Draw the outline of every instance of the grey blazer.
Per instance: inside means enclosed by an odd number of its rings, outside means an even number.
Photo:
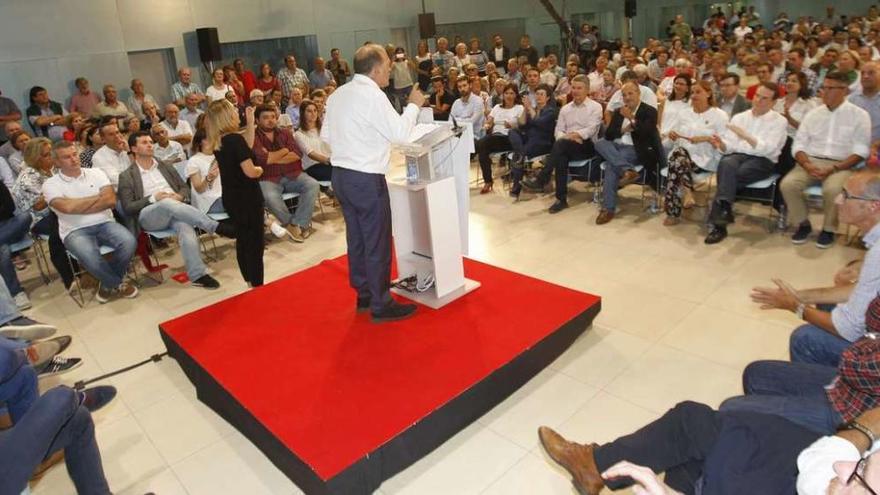
[[[149,197],[144,195],[143,185],[140,170],[137,164],[133,163],[130,167],[120,174],[117,194],[126,217],[136,226],[138,217],[141,210],[150,205]],[[156,159],[160,172],[174,192],[181,195],[187,204],[190,200],[190,192],[189,187],[181,178],[173,167]]]

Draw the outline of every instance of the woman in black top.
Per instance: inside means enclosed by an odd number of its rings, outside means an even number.
[[[254,165],[254,156],[252,150],[254,135],[254,107],[248,107],[245,112],[246,127],[242,134],[238,133],[240,120],[237,109],[227,100],[222,99],[211,102],[206,113],[206,128],[208,139],[218,164],[222,183],[222,200],[225,209],[235,227],[236,233],[236,251],[238,264],[244,280],[252,287],[263,286],[263,252],[264,248],[263,231],[263,199],[258,180],[264,169]]]

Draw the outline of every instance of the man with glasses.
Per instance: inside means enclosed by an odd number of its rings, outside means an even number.
[[[838,208],[835,199],[856,166],[869,156],[871,126],[870,117],[866,111],[847,101],[849,81],[847,76],[840,72],[831,72],[826,76],[822,86],[822,99],[824,104],[810,111],[801,123],[792,146],[792,154],[799,165],[784,177],[780,186],[788,210],[789,220],[798,227],[792,238],[793,244],[804,244],[813,230],[807,216],[808,212],[803,190],[821,183],[824,209],[823,226],[816,243],[817,248],[825,249],[833,245],[838,225]]]
[[[765,309],[786,309],[795,313],[805,324],[796,329],[790,340],[790,361],[830,366],[837,366],[842,351],[866,334],[866,309],[880,291],[880,250],[877,246],[880,236],[880,176],[866,171],[850,175],[835,202],[841,221],[853,225],[864,233],[863,240],[868,249],[858,275],[831,287],[801,290],[795,290],[783,281],[775,280],[776,288],[754,288],[751,297]],[[830,311],[822,310],[822,305],[837,305]]]

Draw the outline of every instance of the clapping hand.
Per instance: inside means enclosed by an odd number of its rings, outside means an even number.
[[[757,287],[753,289],[750,297],[755,302],[761,305],[760,309],[783,309],[795,311],[801,302],[796,290],[783,280],[779,279],[772,279],[777,288],[771,288]]]
[[[255,122],[255,118],[254,113],[255,107],[251,106],[245,107],[245,121],[247,126],[252,127]]]

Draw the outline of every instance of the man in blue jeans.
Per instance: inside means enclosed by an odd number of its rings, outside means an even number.
[[[795,290],[782,280],[774,280],[777,288],[754,288],[751,297],[765,309],[785,309],[793,312],[806,322],[792,334],[790,342],[790,355],[793,362],[809,363],[834,367],[838,365],[841,352],[866,333],[865,316],[868,306],[880,291],[880,250],[878,246],[880,235],[880,177],[872,172],[860,172],[852,175],[845,184],[841,193],[837,198],[839,222],[854,225],[863,234],[863,241],[868,249],[857,277],[839,281],[835,287],[804,290]],[[821,305],[836,304],[832,311],[824,311]]]
[[[307,174],[303,173],[300,152],[290,131],[277,126],[278,116],[275,109],[268,105],[260,105],[254,110],[258,126],[256,130],[253,145],[255,164],[263,168],[264,172],[260,179],[260,185],[266,206],[269,210],[288,231],[292,240],[301,243],[312,234],[311,220],[315,203],[320,187],[317,181]],[[295,213],[291,214],[282,197],[283,193],[299,193],[298,201]]]
[[[116,195],[108,178],[100,169],[85,169],[80,166],[79,156],[73,144],[62,140],[53,145],[53,157],[58,173],[43,183],[43,195],[59,219],[59,234],[66,248],[100,283],[96,298],[103,304],[116,297],[135,298],[139,292],[136,287],[125,282],[124,277],[136,247],[136,240],[129,230],[114,221],[112,210],[116,205]],[[100,253],[100,246],[108,246],[114,250],[107,261]]]
[[[216,232],[227,237],[234,237],[234,228],[209,218],[206,214],[189,204],[190,188],[180,177],[173,167],[154,158],[152,137],[146,132],[135,132],[129,136],[129,146],[134,156],[134,163],[119,175],[118,193],[125,214],[136,226],[152,232],[172,228],[177,234],[188,277],[192,286],[215,290],[220,287],[219,282],[207,273],[207,267],[201,258],[200,245],[195,227],[210,233]]]

